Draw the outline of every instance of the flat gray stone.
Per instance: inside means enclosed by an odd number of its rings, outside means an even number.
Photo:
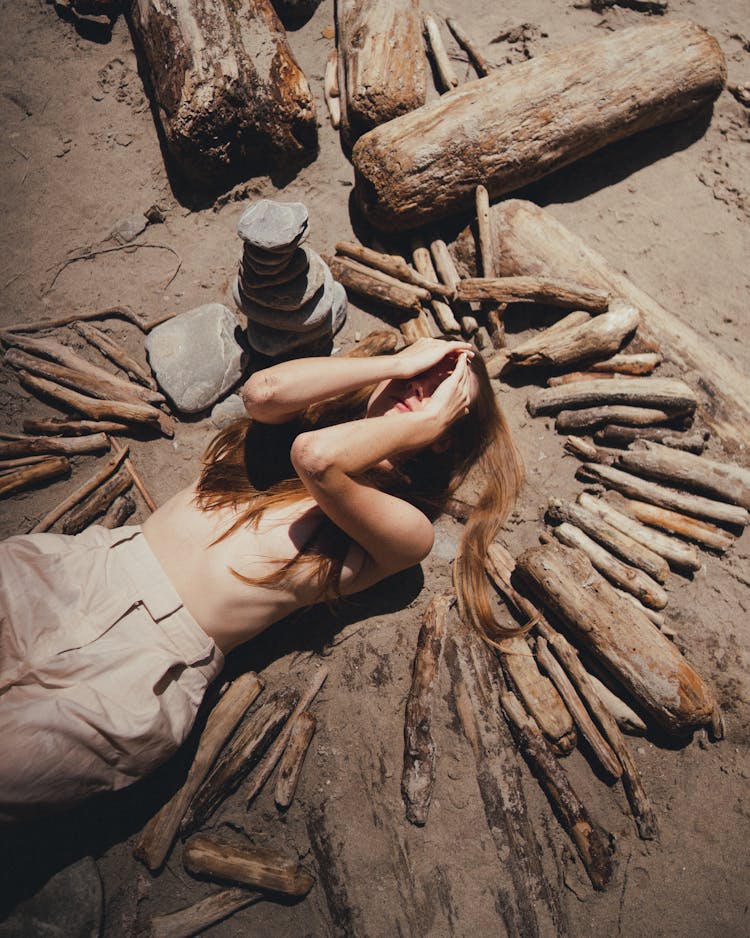
[[[322,290],[297,310],[291,311],[273,310],[254,302],[248,298],[243,296],[236,281],[234,287],[234,297],[237,304],[251,322],[271,329],[296,333],[305,333],[321,329],[328,319],[333,303],[333,290],[335,282],[328,267],[324,264],[324,280]]]
[[[256,248],[267,251],[284,250],[301,238],[308,226],[308,211],[302,202],[279,202],[263,199],[250,205],[244,212],[238,224],[238,234],[245,242]]]
[[[143,214],[140,213],[124,219],[120,221],[112,231],[112,237],[121,244],[129,243],[145,230],[149,223],[149,219]]]
[[[99,938],[103,917],[103,890],[98,868],[92,857],[85,857],[55,874],[35,895],[19,904],[0,925],[0,938],[75,938]]]
[[[146,338],[145,345],[153,372],[160,387],[175,405],[176,409],[184,413],[198,413],[210,407],[236,385],[242,376],[241,361],[242,349],[235,337],[238,322],[234,314],[222,304],[210,303],[184,313],[155,327]]]
[[[329,273],[328,267],[317,252],[308,250],[309,264],[307,270],[285,283],[257,288],[247,288],[243,279],[239,285],[240,298],[245,302],[249,300],[269,309],[287,312],[295,312],[316,298],[324,283],[326,273]]]
[[[298,333],[270,328],[249,320],[246,331],[249,343],[260,354],[274,358],[286,355],[293,351],[301,357],[304,349],[317,348],[331,340],[333,336],[342,326],[346,316],[346,310],[340,306],[330,307],[322,328],[304,333]]]
[[[212,410],[210,418],[212,423],[218,428],[222,429],[237,420],[248,417],[246,409],[241,397],[237,394],[232,394],[215,405]]]
[[[239,271],[239,277],[244,290],[260,287],[286,283],[307,270],[309,263],[308,248],[302,247],[296,250],[289,260],[277,271],[269,271],[266,267],[259,270],[253,268],[252,262],[241,261]]]

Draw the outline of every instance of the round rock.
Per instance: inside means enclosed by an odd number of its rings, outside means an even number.
[[[248,417],[246,409],[241,397],[237,394],[232,394],[215,405],[211,412],[211,421],[217,428],[222,429],[228,426],[235,421]]]
[[[284,250],[301,238],[308,226],[308,213],[306,207],[301,202],[279,202],[263,199],[249,206],[243,213],[238,224],[238,234],[246,242],[259,249],[269,251]]]
[[[214,404],[238,383],[242,375],[241,363],[242,349],[234,336],[239,324],[234,314],[222,304],[211,303],[186,312],[152,329],[145,342],[150,364],[159,386],[173,402],[177,410],[186,413],[199,413]]]
[[[255,270],[251,264],[243,260],[240,265],[239,277],[244,290],[286,283],[306,271],[309,265],[308,249],[303,247],[296,250],[289,261],[278,272],[266,272],[266,269]]]
[[[346,315],[346,309],[340,306],[329,308],[326,318],[321,328],[303,333],[296,333],[267,327],[249,320],[247,326],[247,335],[250,345],[260,354],[274,358],[286,355],[293,351],[299,355],[303,354],[302,349],[317,348],[325,344],[343,325]]]
[[[285,283],[257,288],[247,289],[244,280],[240,284],[240,296],[243,301],[249,300],[270,309],[293,312],[313,300],[323,286],[328,267],[317,252],[308,251],[309,263],[307,270]]]
[[[238,285],[235,281],[235,301],[251,322],[271,329],[295,333],[307,333],[321,328],[328,318],[333,302],[333,291],[335,282],[328,267],[324,264],[324,278],[323,287],[319,294],[295,311],[284,311],[272,310],[243,297]]]

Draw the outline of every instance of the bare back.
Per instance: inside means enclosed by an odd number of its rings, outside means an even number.
[[[292,558],[322,519],[322,512],[311,497],[291,505],[265,511],[257,528],[242,526],[221,540],[217,540],[234,523],[235,515],[231,510],[203,511],[195,502],[196,489],[192,486],[179,492],[149,517],[143,525],[144,535],[190,613],[224,652],[254,637],[270,625],[297,609],[316,601],[315,590],[306,566],[294,570],[283,586],[273,587],[247,582],[233,574],[232,570],[249,579],[258,579],[274,572],[280,563]],[[365,582],[359,585],[365,553],[353,543],[345,559],[340,585],[342,592],[355,591],[371,584]]]

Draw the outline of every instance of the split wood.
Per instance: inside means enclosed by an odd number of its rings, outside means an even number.
[[[456,598],[449,593],[434,597],[426,609],[419,635],[412,670],[412,680],[405,708],[404,737],[404,753],[401,783],[401,791],[406,809],[406,817],[412,824],[423,826],[427,820],[435,779],[436,749],[432,725],[433,713],[445,640],[448,613]]]
[[[159,869],[168,854],[189,804],[208,774],[221,750],[264,687],[263,682],[253,671],[238,676],[219,699],[209,715],[201,735],[195,755],[185,780],[172,797],[144,827],[134,848],[134,856],[142,861],[152,871]]]
[[[70,470],[70,463],[68,459],[62,456],[52,456],[39,463],[23,466],[0,477],[0,496],[5,496],[30,486],[34,486],[68,474]]]
[[[403,336],[406,343],[411,344],[421,338],[432,338],[435,334],[433,330],[431,319],[426,309],[421,309],[417,315],[401,320],[399,324],[399,329]]]
[[[277,781],[274,798],[276,804],[281,810],[286,810],[293,800],[306,755],[316,729],[316,720],[313,714],[308,711],[302,711],[295,718],[292,724],[289,741],[280,760]]]
[[[130,457],[126,452],[124,463],[127,470],[150,511],[153,512],[157,510],[158,506],[146,487],[145,484],[137,471]],[[121,447],[114,438],[110,438],[110,442],[114,452],[118,453],[121,451]]]
[[[422,303],[430,300],[431,294],[425,289],[389,276],[381,271],[366,266],[348,258],[338,256],[326,259],[332,274],[346,289],[379,303],[388,305],[407,312],[420,312]]]
[[[337,131],[341,124],[341,105],[338,81],[338,54],[335,48],[329,55],[326,61],[324,76],[324,96],[330,119],[332,128]]]
[[[714,525],[666,508],[632,498],[625,498],[622,504],[623,509],[639,521],[691,540],[702,545],[721,552],[730,548],[734,542],[734,538],[725,531]]]
[[[459,82],[448,56],[437,21],[432,13],[426,12],[423,18],[425,30],[435,66],[441,85],[440,91],[448,91],[459,86]]]
[[[30,533],[35,533],[47,531],[67,512],[81,502],[116,472],[122,462],[127,456],[128,448],[124,447],[121,451],[116,453],[98,472],[50,511],[31,529]]]
[[[326,666],[320,666],[313,674],[299,701],[286,725],[257,768],[252,779],[245,799],[248,807],[267,781],[280,758],[289,740],[293,723],[299,713],[309,710],[317,694],[328,676],[328,670]]]
[[[432,296],[445,297],[452,297],[452,291],[444,285],[438,282],[436,278],[430,279],[408,265],[401,256],[382,253],[367,247],[350,242],[341,241],[336,243],[335,250],[340,254],[387,274],[396,279],[428,290]]]
[[[703,453],[708,435],[708,431],[682,432],[673,428],[663,427],[650,427],[638,428],[623,426],[615,424],[607,424],[594,433],[594,441],[602,445],[625,447],[636,440],[640,439],[663,443],[666,446],[698,454]]]
[[[421,238],[415,237],[411,244],[412,258],[415,268],[427,281],[437,281],[437,275],[430,252]],[[461,327],[454,315],[452,308],[445,302],[433,296],[430,304],[437,323],[443,332],[450,335],[460,333]],[[452,288],[445,286],[449,293],[453,295]]]
[[[154,390],[157,390],[157,384],[152,374],[136,360],[117,342],[100,329],[84,321],[80,321],[74,324],[76,331],[114,363],[120,367],[135,380]]]
[[[467,301],[494,300],[505,303],[527,301],[571,309],[599,313],[607,310],[611,297],[608,292],[591,288],[572,281],[519,276],[494,278],[483,277],[463,279],[457,285],[456,295],[459,300]]]
[[[101,432],[84,437],[62,437],[40,436],[5,442],[0,442],[0,459],[31,455],[76,455],[103,451],[109,449],[110,445],[106,435]]]
[[[446,24],[458,43],[464,50],[467,54],[478,75],[481,77],[488,75],[492,69],[486,60],[477,49],[474,43],[469,38],[458,23],[455,18],[450,17],[446,19]]]
[[[280,893],[288,896],[301,897],[309,892],[315,881],[311,873],[294,858],[273,849],[231,844],[201,835],[195,835],[184,845],[183,862],[186,869],[193,874],[241,884],[267,892]]]
[[[124,493],[116,498],[98,522],[99,526],[109,529],[117,528],[123,525],[136,509],[135,499]]]
[[[608,835],[591,821],[584,805],[574,790],[566,773],[549,748],[535,721],[525,713],[515,695],[506,692],[500,694],[500,702],[510,724],[514,727],[521,751],[529,762],[551,801],[558,811],[564,827],[573,840],[593,886],[598,890],[606,889],[612,875],[611,850]]]
[[[586,381],[554,388],[543,389],[530,396],[527,407],[532,416],[553,414],[565,409],[607,405],[626,405],[670,411],[694,412],[697,402],[695,394],[689,386],[678,379],[645,377],[624,377],[619,380]]]
[[[190,938],[195,935],[201,934],[207,929],[238,911],[254,903],[264,896],[261,892],[238,887],[224,889],[190,906],[168,914],[154,917],[150,923],[149,938]]]
[[[106,511],[115,500],[132,486],[132,480],[126,469],[122,468],[103,481],[84,501],[70,511],[62,526],[62,532],[69,535],[79,533]]]
[[[128,429],[127,424],[108,421],[82,420],[75,420],[64,418],[28,418],[23,420],[23,429],[25,433],[35,435],[43,435],[82,436],[97,433],[119,433]]]
[[[24,333],[48,330],[77,322],[111,318],[115,317],[124,319],[136,325],[142,332],[147,333],[156,326],[175,317],[177,313],[173,312],[151,319],[144,318],[127,307],[118,306],[96,311],[83,311],[69,314],[49,320],[44,320],[33,323],[25,322],[17,323],[0,329],[0,336],[4,338],[7,333]]]

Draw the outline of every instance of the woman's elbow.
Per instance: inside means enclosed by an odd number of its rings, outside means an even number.
[[[330,454],[322,444],[318,434],[314,432],[303,432],[296,437],[292,445],[290,455],[292,464],[300,477],[306,477],[319,481],[323,479],[333,466]]]
[[[277,396],[277,382],[267,369],[255,373],[243,384],[240,394],[249,417],[261,418],[271,412]]]

